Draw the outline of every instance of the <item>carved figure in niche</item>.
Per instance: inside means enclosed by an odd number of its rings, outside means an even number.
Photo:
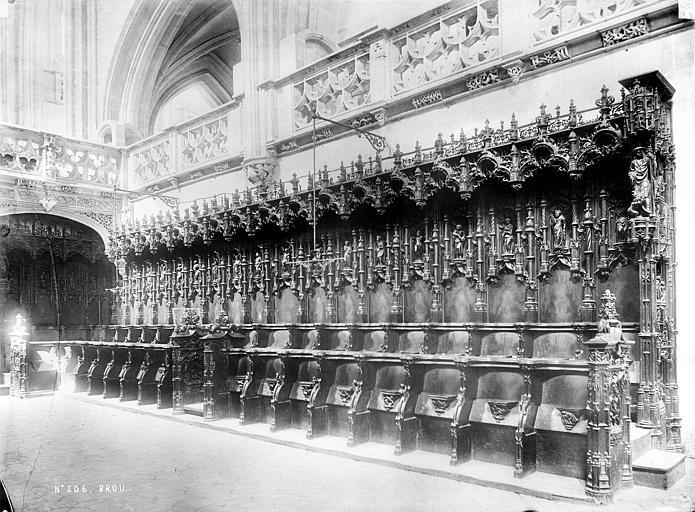
[[[259,252],[256,252],[256,254],[254,260],[254,266],[257,277],[261,278],[262,274],[262,260],[261,256]]]
[[[591,205],[588,201],[585,206],[584,215],[584,221],[583,223],[584,227],[583,231],[586,245],[586,251],[593,251],[593,245],[594,227],[595,221]]]
[[[234,276],[238,278],[240,276],[241,264],[241,260],[238,252],[234,255],[234,260],[232,266],[232,271]]]
[[[665,284],[661,276],[657,274],[656,278],[656,282],[655,286],[656,296],[657,303],[664,303],[666,298],[666,289]]]
[[[453,242],[453,251],[454,259],[463,259],[465,255],[464,248],[464,242],[465,234],[461,225],[462,224],[457,224],[455,228],[452,232]]]
[[[633,189],[633,200],[627,212],[632,216],[650,216],[652,213],[652,181],[654,174],[654,157],[643,148],[637,148],[635,151],[637,157],[632,160],[628,174],[630,178]]]
[[[48,285],[48,273],[46,270],[42,270],[40,274],[40,289],[44,290],[47,289]]]
[[[414,236],[413,257],[414,261],[423,261],[425,253],[424,238],[420,231],[417,231],[415,238]]]
[[[566,230],[566,219],[560,208],[554,208],[552,215],[552,224],[554,244],[554,248],[565,248],[567,243]]]
[[[352,266],[352,250],[350,242],[346,240],[344,243],[343,252],[343,261],[344,267],[349,268]]]
[[[290,263],[290,259],[289,248],[287,247],[283,247],[282,251],[281,264],[281,268],[282,272],[289,272]]]
[[[617,240],[623,242],[627,240],[628,228],[628,218],[624,214],[620,214],[616,221],[616,236]]]
[[[375,265],[385,265],[385,245],[383,239],[380,235],[377,235],[376,240],[376,250]]]
[[[514,250],[514,241],[513,226],[511,218],[508,214],[503,219],[500,225],[500,231],[502,235],[502,244],[503,254],[513,254]]]

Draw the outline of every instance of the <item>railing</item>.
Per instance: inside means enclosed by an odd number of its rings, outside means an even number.
[[[532,15],[532,29],[534,42],[542,42],[588,25],[608,19],[636,9],[644,5],[659,3],[661,0],[600,0],[589,2],[578,0],[537,0],[538,8]]]
[[[498,0],[487,0],[431,21],[425,26],[420,26],[401,37],[394,38],[391,43],[394,53],[391,88],[395,94],[407,91],[429,82],[433,82],[476,66],[499,56],[501,52],[499,20],[498,19]]]
[[[128,175],[130,188],[147,187],[168,177],[173,185],[177,184],[177,176],[184,171],[193,173],[201,168],[216,164],[237,156],[241,153],[241,133],[240,102],[234,101],[221,106],[203,115],[173,127],[128,147],[127,149]]]
[[[0,171],[21,179],[40,180],[52,179],[70,185],[96,185],[112,187],[120,185],[120,150],[113,147],[74,139],[9,125],[0,125]]]
[[[312,108],[316,108],[320,115],[334,119],[353,118],[369,110],[373,113],[383,106],[401,101],[412,101],[415,108],[442,101],[441,92],[433,89],[459,80],[467,86],[461,90],[473,90],[509,77],[516,81],[524,70],[531,71],[572,57],[566,47],[551,48],[554,39],[567,39],[566,34],[584,35],[587,30],[608,28],[610,23],[618,23],[640,12],[655,11],[662,6],[672,5],[675,0],[537,0],[522,2],[514,0],[455,0],[393,27],[369,32],[350,45],[286,76],[277,79],[271,84],[279,91],[281,127],[280,139],[305,135],[310,129]],[[637,20],[638,25],[626,36],[620,36],[618,42],[650,32],[646,20]],[[615,42],[608,30],[602,33],[605,47]],[[326,138],[333,135],[319,122]],[[297,147],[295,142],[286,146],[288,151]],[[530,60],[527,65],[519,61],[523,56]]]

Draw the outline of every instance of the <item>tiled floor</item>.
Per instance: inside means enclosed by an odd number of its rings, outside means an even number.
[[[286,446],[198,426],[194,417],[175,422],[152,414],[136,414],[120,408],[104,407],[66,397],[57,396],[23,400],[7,397],[0,398],[0,471],[18,511],[87,511],[104,510],[135,511],[293,511],[450,510],[519,512],[528,510],[573,512],[583,510],[618,511],[692,511],[695,506],[695,460],[689,459],[689,474],[668,492],[637,488],[620,494],[612,506],[598,508],[592,505],[561,503],[404,470]]]

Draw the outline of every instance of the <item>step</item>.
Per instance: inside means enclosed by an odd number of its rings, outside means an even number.
[[[651,443],[652,433],[652,429],[637,427],[634,423],[630,423],[630,438],[632,458],[634,460],[638,459],[652,449]]]
[[[204,416],[203,403],[193,403],[184,405],[183,409],[185,414],[190,414],[202,417]]]
[[[635,485],[660,489],[666,489],[671,486],[685,474],[685,454],[655,449],[652,449],[637,459],[633,459],[633,477]]]

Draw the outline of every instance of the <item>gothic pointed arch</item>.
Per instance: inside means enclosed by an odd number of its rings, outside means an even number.
[[[120,36],[109,71],[103,117],[132,125],[136,131],[146,136],[150,134],[158,108],[184,83],[198,78],[212,90],[219,105],[232,98],[232,69],[239,60],[240,31],[234,7],[230,0],[153,0],[146,2],[138,2],[130,12]]]

